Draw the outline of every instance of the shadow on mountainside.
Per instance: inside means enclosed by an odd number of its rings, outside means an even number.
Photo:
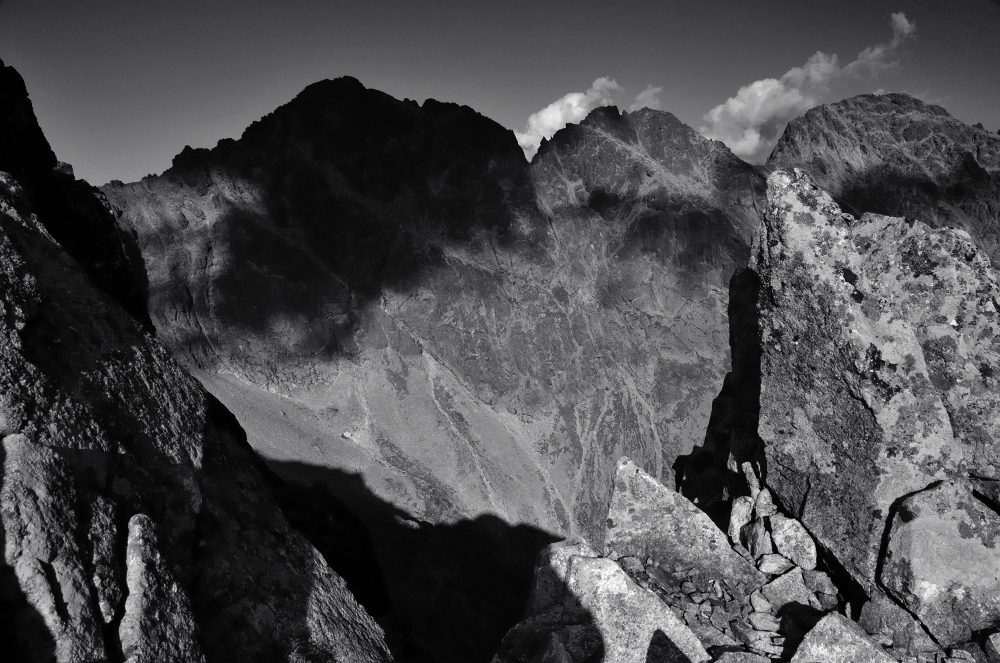
[[[674,465],[676,489],[707,513],[723,531],[727,531],[732,497],[747,493],[747,486],[738,469],[745,462],[754,462],[762,478],[766,479],[767,470],[762,443],[757,433],[760,407],[761,373],[760,327],[757,306],[761,285],[758,275],[749,269],[741,269],[734,274],[730,282],[730,299],[728,307],[732,370],[726,377],[719,395],[713,402],[711,416],[704,444],[694,448],[690,454],[678,457]],[[730,454],[735,462],[735,468],[729,464]]]
[[[29,663],[55,660],[55,640],[45,624],[42,616],[29,602],[21,589],[13,568],[7,565],[4,559],[0,559],[0,646],[9,660]],[[0,491],[3,491],[3,483],[6,454],[2,445],[0,445]],[[6,539],[4,522],[0,521],[0,552],[6,549]]]
[[[392,609],[390,614],[383,603],[372,607],[386,631],[387,641],[398,662],[473,663],[490,661],[506,632],[522,618],[531,586],[537,555],[546,545],[561,538],[528,525],[513,526],[490,514],[448,525],[436,525],[420,521],[370,492],[359,474],[293,462],[269,461],[269,467],[278,475],[293,484],[325,487],[354,511],[371,533],[377,560],[371,560],[372,567],[380,564]],[[367,608],[369,599],[362,593],[357,596]],[[363,591],[373,596],[378,594],[366,585]]]

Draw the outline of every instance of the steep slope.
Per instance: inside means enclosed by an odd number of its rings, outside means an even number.
[[[87,275],[97,287],[110,296],[148,330],[152,328],[145,305],[145,274],[141,267],[141,259],[134,238],[119,228],[101,192],[82,180],[76,180],[69,165],[58,161],[38,124],[24,83],[17,71],[0,61],[0,172],[8,172],[24,190],[31,202],[32,210],[46,229],[84,269]]]
[[[936,227],[957,227],[968,231],[995,264],[1000,264],[1000,138],[979,125],[967,126],[939,106],[928,104],[905,94],[865,95],[818,107],[790,122],[766,163],[772,167],[800,167],[857,215],[867,212],[910,217]]]
[[[0,569],[0,625],[5,653],[20,661],[266,661],[340,657],[361,661],[389,661],[381,629],[356,602],[343,581],[303,536],[290,527],[271,495],[266,474],[235,420],[110,298],[94,288],[80,266],[53,239],[30,209],[28,196],[7,173],[0,173],[0,264],[3,319],[0,329],[0,426],[3,468],[0,497],[4,559]]]
[[[760,177],[718,144],[709,143],[664,113],[631,114],[644,142],[610,141],[593,184],[620,197],[559,200],[551,160],[558,156],[567,172],[588,168],[593,154],[558,152],[574,126],[555,136],[528,168],[511,133],[467,108],[430,101],[421,106],[366,89],[353,79],[319,82],[248,129],[238,141],[223,140],[213,150],[185,150],[165,174],[132,184],[113,183],[103,189],[125,225],[136,232],[149,278],[149,311],[159,334],[186,366],[240,418],[254,447],[279,471],[308,481],[323,480],[370,519],[384,567],[404,576],[409,550],[388,524],[401,517],[426,532],[488,521],[483,550],[510,541],[509,558],[530,560],[509,582],[527,590],[534,553],[549,540],[539,530],[601,539],[614,462],[627,452],[656,476],[671,478],[672,461],[702,439],[713,396],[728,366],[725,326],[725,285],[733,268],[746,258],[754,193],[762,191]],[[460,607],[482,603],[460,578],[430,589],[398,574],[390,589],[412,623],[445,613],[414,633],[420,647],[447,660],[486,660],[523,606],[523,596],[512,597],[496,630],[474,637],[479,625],[498,618]],[[656,181],[622,187],[613,176],[639,163],[656,168]],[[521,522],[536,534],[495,536]],[[466,568],[467,561],[438,559],[440,567]]]

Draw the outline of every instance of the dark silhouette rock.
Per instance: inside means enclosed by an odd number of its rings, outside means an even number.
[[[3,451],[0,503],[2,550],[0,607],[6,627],[17,625],[3,646],[24,661],[283,660],[304,649],[309,656],[374,662],[389,660],[382,632],[315,548],[289,525],[269,491],[264,470],[234,418],[171,358],[168,351],[94,284],[29,209],[31,201],[7,173],[0,173],[0,296],[5,314],[0,322],[0,428]]]
[[[112,298],[150,332],[153,328],[146,309],[145,272],[134,237],[118,226],[103,194],[84,181],[75,179],[71,165],[58,161],[38,124],[23,80],[17,72],[0,61],[0,172],[9,173],[24,190],[34,212],[46,229],[79,264],[98,289]]]

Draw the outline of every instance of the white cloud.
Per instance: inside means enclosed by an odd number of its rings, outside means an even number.
[[[855,60],[841,67],[837,55],[818,52],[809,58],[803,66],[791,69],[779,79],[771,78],[763,79],[740,88],[736,95],[709,111],[704,117],[706,124],[700,130],[705,136],[725,142],[734,153],[742,157],[752,159],[765,157],[788,121],[816,105],[828,92],[831,84],[845,76],[874,76],[897,65],[890,54],[915,33],[916,25],[900,12],[891,15],[892,39],[889,43],[871,46],[860,52]]]
[[[543,138],[548,139],[569,123],[579,122],[592,110],[597,107],[613,104],[612,93],[623,91],[615,80],[608,77],[602,77],[595,80],[591,87],[585,92],[575,92],[567,94],[529,117],[524,132],[515,132],[519,144],[529,160],[535,154]]]
[[[644,90],[637,95],[634,102],[629,108],[629,112],[634,112],[640,109],[645,108],[655,109],[659,110],[661,108],[659,96],[663,89],[662,87],[655,87],[650,83]]]

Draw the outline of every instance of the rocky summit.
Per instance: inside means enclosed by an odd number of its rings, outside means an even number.
[[[1000,136],[979,126],[969,126],[950,115],[945,109],[901,93],[881,95],[863,95],[815,108],[790,122],[766,163],[772,168],[801,168],[848,210],[856,215],[869,212],[916,219],[935,227],[954,227],[966,230],[996,265],[1000,263]]]
[[[164,174],[94,189],[57,160],[35,119],[23,80],[0,65],[0,543],[0,650],[19,661],[543,663],[1000,662],[1000,454],[995,340],[1000,332],[1000,283],[995,272],[998,138],[905,95],[864,96],[812,110],[790,124],[765,168],[750,166],[663,111],[599,108],[545,140],[529,164],[511,132],[464,106],[394,99],[349,77],[316,83],[245,131],[208,149],[184,148]]]

